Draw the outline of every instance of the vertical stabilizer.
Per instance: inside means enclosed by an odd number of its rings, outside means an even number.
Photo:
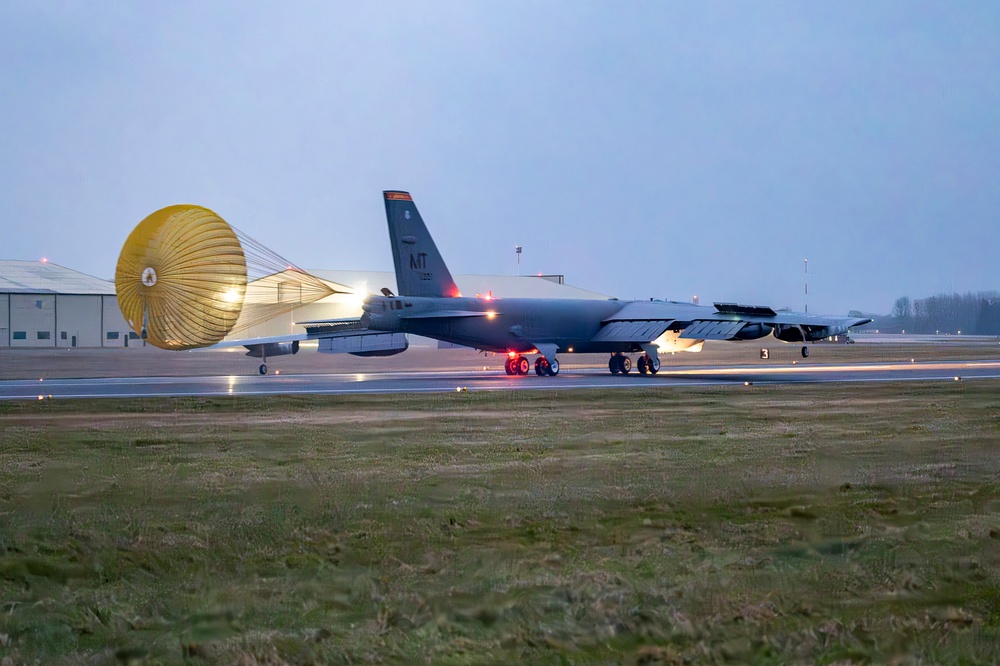
[[[409,193],[400,191],[384,191],[384,198],[399,295],[404,296],[445,297],[458,297],[460,293],[421,217]]]

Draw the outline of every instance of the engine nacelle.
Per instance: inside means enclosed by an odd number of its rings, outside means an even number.
[[[406,351],[407,347],[380,350],[357,352],[348,352],[349,354],[360,357],[379,357],[396,355]]]
[[[409,345],[406,335],[401,333],[382,333],[360,332],[355,335],[343,335],[319,338],[318,349],[319,353],[347,353],[357,356],[365,357],[388,356],[397,354],[406,350]]]
[[[259,358],[287,355],[293,355],[299,352],[300,345],[299,340],[288,342],[284,342],[253,345],[247,346],[248,351],[246,355],[250,357]]]
[[[733,338],[737,340],[755,340],[771,334],[774,329],[773,325],[765,323],[750,323],[743,327]]]
[[[805,342],[802,332],[799,326],[785,325],[775,325],[773,333],[774,337],[784,342]]]
[[[809,342],[821,340],[832,336],[845,334],[849,328],[845,326],[802,327],[791,325],[777,325],[774,329],[774,337],[785,342]],[[803,339],[803,329],[805,333],[805,339]]]

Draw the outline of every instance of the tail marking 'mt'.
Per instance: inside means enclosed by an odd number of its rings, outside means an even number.
[[[460,293],[448,269],[422,219],[409,193],[401,191],[384,191],[384,198],[399,296],[445,297],[458,297]]]

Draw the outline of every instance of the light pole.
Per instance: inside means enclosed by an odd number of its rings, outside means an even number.
[[[805,313],[808,313],[808,259],[804,259],[805,289],[804,288],[805,302]]]
[[[517,264],[517,275],[520,276],[520,257],[522,253],[522,246],[516,244],[515,249]]]

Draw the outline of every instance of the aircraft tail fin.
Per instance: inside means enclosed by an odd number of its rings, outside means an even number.
[[[399,296],[456,297],[461,295],[449,271],[419,213],[409,193],[400,191],[383,191]]]

